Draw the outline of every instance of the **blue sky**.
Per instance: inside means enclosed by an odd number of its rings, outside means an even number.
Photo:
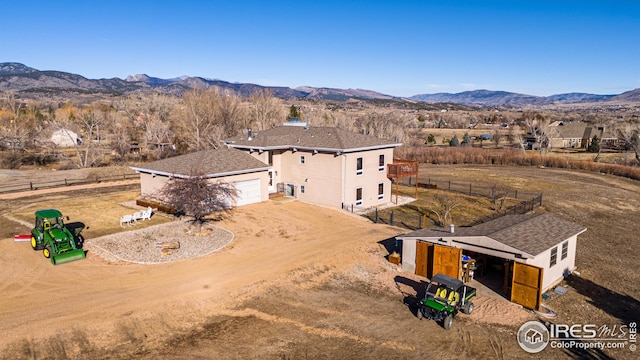
[[[277,86],[304,86],[369,89],[396,96],[481,89],[500,90],[542,96],[571,92],[617,94],[640,87],[640,1],[561,1],[491,1],[429,1],[337,1],[331,0],[299,1],[197,1],[191,0],[173,1],[30,1],[4,2],[0,7],[3,14],[0,24],[0,62],[18,62],[40,70],[56,70],[74,73],[93,79],[119,77],[141,73],[165,79],[185,75]]]

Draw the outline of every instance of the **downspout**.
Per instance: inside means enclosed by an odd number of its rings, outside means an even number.
[[[344,154],[341,155],[343,159],[343,170],[342,174],[343,178],[343,190],[342,188],[343,194],[343,198],[342,202],[343,208],[343,210],[345,205],[346,200],[346,196],[347,178],[347,173],[346,154],[342,153]]]

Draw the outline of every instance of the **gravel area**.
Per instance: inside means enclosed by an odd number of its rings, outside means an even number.
[[[95,254],[112,263],[127,262],[145,264],[163,263],[199,257],[210,254],[224,247],[233,240],[234,234],[227,230],[206,224],[200,229],[182,221],[176,221],[137,230],[125,231],[119,233],[86,240],[83,248],[91,254]],[[179,248],[175,248],[176,242],[180,243]],[[163,246],[168,249],[163,250]]]

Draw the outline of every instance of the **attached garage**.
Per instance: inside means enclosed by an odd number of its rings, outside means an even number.
[[[247,180],[235,182],[235,186],[237,193],[236,206],[246,205],[263,201],[261,195],[262,193],[261,188],[261,184],[260,179],[250,179],[252,180]]]
[[[268,200],[269,174],[271,167],[242,151],[225,147],[219,149],[202,151],[160,160],[131,168],[140,174],[141,195],[142,199],[155,197],[162,188],[166,182],[174,178],[186,178],[194,176],[202,176],[214,182],[223,182],[234,185],[237,191],[237,197],[235,201],[235,206],[242,206]]]
[[[463,280],[466,265],[462,260],[471,256],[482,260],[483,271],[499,273],[502,278],[497,278],[498,285],[491,287],[511,300],[528,308],[535,309],[540,306],[540,298],[543,293],[569,275],[575,268],[575,257],[578,235],[586,231],[586,227],[557,218],[550,214],[527,214],[523,215],[509,215],[471,227],[451,228],[450,232],[443,229],[421,229],[395,238],[402,241],[402,271],[409,271],[421,276],[430,277],[439,273]]]

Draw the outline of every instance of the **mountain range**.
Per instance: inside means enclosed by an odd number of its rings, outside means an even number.
[[[602,103],[615,101],[627,103],[640,103],[640,88],[616,95],[601,95],[582,93],[574,93],[560,94],[544,97],[501,91],[478,90],[453,93],[420,94],[405,98],[386,95],[372,90],[352,89],[321,88],[305,86],[295,88],[259,85],[247,83],[233,83],[221,80],[186,76],[168,79],[163,79],[141,74],[128,76],[124,79],[117,78],[105,79],[88,79],[80,75],[58,71],[41,71],[16,62],[0,63],[0,91],[11,90],[26,98],[67,98],[76,96],[107,95],[119,95],[140,92],[157,92],[166,94],[179,95],[192,88],[203,88],[218,87],[225,90],[230,90],[241,96],[249,96],[257,90],[267,89],[273,92],[274,96],[281,98],[312,99],[316,100],[345,101],[352,99],[393,101],[404,102],[451,103],[475,106],[506,106],[545,105],[563,103],[582,103],[587,102]]]

